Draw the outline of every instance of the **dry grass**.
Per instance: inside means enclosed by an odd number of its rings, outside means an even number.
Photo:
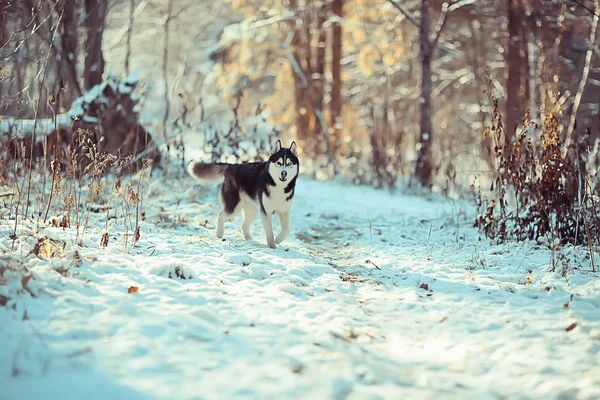
[[[513,240],[535,240],[545,242],[556,252],[560,244],[588,245],[592,254],[592,246],[600,245],[600,220],[595,199],[598,195],[597,175],[598,145],[590,146],[588,132],[577,132],[576,145],[563,152],[564,144],[560,132],[560,119],[562,110],[557,101],[558,95],[547,101],[543,108],[543,118],[541,127],[529,120],[529,110],[525,113],[519,133],[514,142],[507,141],[497,99],[493,98],[492,124],[485,130],[484,138],[491,137],[494,148],[495,178],[490,188],[493,195],[491,201],[483,201],[481,189],[478,193],[478,205],[481,213],[475,224],[489,237],[498,241]],[[553,265],[558,264],[553,256]]]

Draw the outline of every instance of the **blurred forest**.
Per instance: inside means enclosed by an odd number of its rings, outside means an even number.
[[[159,154],[177,154],[185,164],[185,148],[198,147],[213,159],[235,155],[243,160],[265,153],[274,134],[300,143],[304,171],[322,179],[341,175],[354,182],[392,188],[405,178],[412,184],[450,194],[474,192],[482,213],[477,222],[490,237],[535,237],[544,234],[588,244],[600,228],[596,212],[598,149],[600,134],[600,64],[598,31],[600,0],[313,0],[218,0],[3,0],[0,4],[0,131],[5,145],[4,164],[16,159],[32,161],[57,157],[61,149],[73,147],[77,129],[89,132],[101,151],[138,160],[150,156],[158,164]]]

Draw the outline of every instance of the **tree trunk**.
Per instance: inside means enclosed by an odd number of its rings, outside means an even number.
[[[306,75],[306,69],[302,66],[303,61],[306,62],[307,44],[301,29],[296,26],[296,20],[290,21],[290,29],[295,32],[294,36],[291,43],[291,52],[301,71],[296,71],[292,66],[292,73],[294,84],[294,91],[296,122],[296,131],[297,139],[304,142],[306,147],[312,146],[312,143],[307,143],[310,139],[310,135],[311,131],[309,127],[312,113],[312,109],[309,98],[309,86],[307,82],[304,82],[302,78],[299,74],[303,74],[306,80],[310,80],[310,74]],[[297,2],[296,0],[290,0],[289,5],[291,11],[295,13],[299,13]]]
[[[125,68],[125,72],[128,77],[130,73],[130,62],[132,47],[132,39],[134,19],[135,5],[135,0],[130,0],[129,15],[129,20],[126,39],[126,45]]]
[[[62,26],[63,30],[61,38],[62,45],[61,60],[61,77],[65,84],[65,88],[63,94],[62,103],[58,106],[64,106],[68,108],[73,100],[81,95],[81,89],[78,82],[77,75],[77,46],[78,42],[77,31],[77,6],[76,1],[71,1],[65,0],[63,3],[63,11]]]
[[[432,136],[431,96],[432,90],[431,65],[432,57],[432,44],[429,38],[430,17],[429,10],[429,0],[422,0],[420,30],[420,51],[422,66],[421,86],[420,109],[420,136],[415,175],[424,187],[432,187],[432,171],[433,168],[431,146]]]
[[[105,19],[107,11],[107,0],[85,0],[85,25],[88,30],[86,42],[86,48],[84,72],[84,86],[86,90],[102,82],[102,78],[105,63],[102,50],[102,39],[105,23]]]
[[[506,102],[507,115],[505,127],[505,139],[507,144],[510,144],[517,128],[525,112],[528,102],[528,65],[529,65],[525,27],[523,19],[525,15],[525,11],[521,0],[508,0],[508,20],[509,38],[508,51],[506,57],[506,63],[508,67],[507,97]]]
[[[341,70],[342,44],[342,25],[338,22],[333,22],[332,49],[332,63],[331,67],[332,73],[332,84],[330,116],[331,120],[330,123],[333,133],[331,148],[335,155],[341,143],[342,123],[342,98],[341,91],[342,87]],[[341,18],[343,17],[343,0],[333,0],[332,7],[333,14]]]
[[[317,16],[316,21],[318,33],[316,45],[314,68],[311,72],[312,80],[311,79],[312,86],[311,90],[312,94],[312,104],[315,121],[314,128],[314,133],[320,143],[327,143],[327,137],[326,126],[322,123],[323,113],[323,107],[325,87],[325,57],[326,49],[325,45],[326,39],[326,32],[324,25],[327,18],[328,6],[324,1],[322,4],[316,7]],[[326,151],[326,149],[321,150]]]

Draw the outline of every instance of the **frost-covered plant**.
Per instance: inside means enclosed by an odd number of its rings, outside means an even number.
[[[562,109],[554,97],[545,105],[541,127],[529,119],[529,109],[525,113],[520,131],[513,143],[505,139],[505,134],[497,99],[493,97],[492,123],[483,134],[484,138],[491,137],[494,146],[495,178],[490,189],[494,196],[490,202],[482,201],[481,191],[477,197],[480,214],[475,223],[488,237],[503,241],[509,239],[527,239],[538,240],[544,237],[551,243],[599,244],[600,220],[597,214],[596,199],[599,190],[595,184],[599,149],[588,145],[588,133],[580,134],[574,145],[565,151],[560,133],[560,116]]]

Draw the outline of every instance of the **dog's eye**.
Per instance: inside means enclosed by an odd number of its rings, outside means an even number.
[[[291,161],[290,163],[287,163],[286,165],[287,167],[291,167],[292,165]]]
[[[276,161],[278,162],[276,163],[278,166],[282,166],[284,164],[280,161]]]

